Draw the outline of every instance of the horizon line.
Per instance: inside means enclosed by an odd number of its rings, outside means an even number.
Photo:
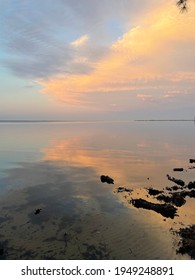
[[[143,121],[195,121],[195,116],[194,119],[143,119],[125,120],[75,120],[54,120],[48,119],[50,120],[42,119],[36,120],[20,119],[12,120],[14,119],[9,119],[1,120],[0,118],[0,123],[35,123],[42,122],[47,123],[51,122],[55,123],[60,122],[120,122]]]

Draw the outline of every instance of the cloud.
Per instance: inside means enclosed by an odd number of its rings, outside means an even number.
[[[109,106],[114,110],[119,107],[127,107],[127,99],[129,108],[138,105],[139,100],[145,101],[164,100],[160,96],[173,89],[183,92],[183,88],[187,87],[189,91],[195,88],[195,71],[194,58],[195,34],[191,31],[195,29],[194,6],[184,15],[179,12],[173,0],[166,4],[163,0],[155,1],[123,1],[105,0],[103,5],[98,1],[57,0],[54,5],[52,0],[44,1],[11,1],[11,6],[6,0],[3,4],[4,12],[0,20],[1,24],[0,28],[2,44],[7,55],[0,61],[17,76],[36,80],[43,88],[43,93],[48,94],[64,103],[78,106],[83,105],[95,109]],[[117,30],[116,25],[121,27]],[[122,95],[123,101],[119,100]]]
[[[59,76],[53,77],[42,83],[45,93],[55,94],[62,100],[68,103],[73,99],[79,99],[84,95],[102,92],[128,92],[141,89],[155,89],[157,90],[172,87],[174,83],[178,84],[183,81],[190,82],[194,87],[194,72],[187,72],[183,70],[184,56],[185,54],[182,47],[184,43],[188,45],[195,41],[195,37],[188,26],[193,26],[195,23],[194,17],[190,14],[181,25],[179,21],[184,20],[174,7],[167,4],[163,6],[140,19],[140,24],[125,33],[116,41],[111,45],[108,53],[93,65],[93,71],[85,75],[81,75]],[[137,97],[143,100],[155,100],[151,95],[141,94]],[[71,94],[72,98],[68,98]]]
[[[81,68],[81,63],[75,66],[75,57],[79,55],[73,46],[84,46],[89,39],[89,35],[80,36],[83,32],[83,23],[90,19],[85,19],[79,14],[78,5],[78,0],[75,7],[72,6],[72,1],[66,1],[56,0],[54,6],[53,1],[19,1],[3,1],[0,18],[0,27],[1,47],[5,53],[4,57],[1,57],[0,63],[13,72],[17,76],[24,78],[35,79],[46,78],[58,74],[85,73],[92,69],[86,63]],[[100,46],[100,52],[97,45],[90,47],[91,58],[93,55],[93,61],[96,60],[95,56],[99,57],[103,55],[102,46]],[[73,41],[75,37],[80,39]],[[85,7],[81,9],[84,11]]]
[[[88,35],[84,35],[74,41],[70,43],[70,45],[77,48],[82,46],[86,45],[86,44],[89,40],[89,36]]]
[[[147,5],[150,7],[154,1],[145,1],[144,5],[141,0],[137,1],[133,0],[126,2],[114,0],[105,0],[103,5],[97,0],[83,0],[80,2],[76,0],[56,0],[54,5],[52,0],[48,0],[38,1],[40,0],[28,1],[13,0],[9,1],[1,1],[0,28],[1,47],[6,54],[1,60],[0,63],[10,70],[16,75],[23,78],[47,78],[59,74],[77,74],[88,73],[93,69],[92,63],[90,66],[86,63],[82,65],[75,65],[75,56],[79,55],[72,47],[84,46],[88,41],[90,36],[91,43],[87,48],[83,48],[81,56],[88,54],[89,63],[95,62],[103,57],[113,37],[109,29],[110,23],[115,19],[122,24],[127,24],[130,13],[133,18],[135,10],[139,7],[140,13]],[[142,4],[140,9],[140,2]]]
[[[153,101],[154,99],[152,95],[148,94],[137,94],[137,98],[138,98],[145,102],[146,101]]]
[[[184,93],[184,91],[176,90],[170,90],[166,92],[163,96],[163,98],[176,98],[181,95],[186,95],[187,94],[186,90]]]

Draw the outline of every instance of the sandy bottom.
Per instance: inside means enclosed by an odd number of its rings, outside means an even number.
[[[176,254],[179,238],[171,233],[171,228],[180,228],[183,219],[164,219],[161,215],[142,209],[135,209],[121,196],[114,194],[115,187],[100,183],[98,174],[93,174],[90,168],[85,168],[69,167],[64,169],[59,166],[55,167],[49,162],[42,162],[34,164],[26,164],[10,171],[7,177],[3,179],[7,189],[1,194],[0,205],[0,229],[1,259],[80,259],[179,259],[190,259],[187,255]],[[42,208],[40,214],[35,215],[34,210]],[[185,211],[179,215],[188,220]]]

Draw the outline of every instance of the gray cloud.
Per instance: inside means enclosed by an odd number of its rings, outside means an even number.
[[[53,30],[53,24],[57,18],[51,18],[51,22],[49,22],[49,18],[51,16],[51,12],[46,5],[42,5],[47,1],[40,1],[39,6],[37,1],[33,2],[35,6],[29,7],[33,4],[29,2],[14,1],[10,7],[9,4],[4,6],[3,20],[1,17],[1,23],[3,23],[1,30],[2,43],[8,55],[2,62],[6,66],[14,72],[18,76],[34,78],[39,77],[44,77],[56,72],[66,72],[67,64],[71,60],[72,52],[65,40],[56,38],[55,28]]]
[[[93,64],[100,58],[105,55],[109,47],[106,41],[110,39],[105,30],[106,24],[112,24],[112,19],[116,18],[120,21],[125,21],[129,20],[129,14],[133,17],[133,13],[138,9],[143,10],[156,1],[146,1],[136,0],[129,1],[105,0],[103,4],[98,0],[83,0],[79,1],[75,0],[42,0],[24,1],[16,0],[8,1],[0,0],[1,7],[0,18],[0,42],[4,52],[6,52],[6,58],[0,60],[0,62],[17,76],[31,78],[44,78],[57,73],[74,73],[85,74],[93,70]],[[83,50],[77,52],[70,46],[70,42],[78,38],[88,32],[91,39],[88,46]],[[75,63],[75,56],[87,56],[89,63]]]

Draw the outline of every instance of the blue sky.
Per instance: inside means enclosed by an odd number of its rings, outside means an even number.
[[[195,114],[194,110],[195,70],[194,62],[195,56],[195,36],[191,30],[195,30],[195,5],[191,4],[187,13],[183,14],[179,12],[176,1],[150,0],[143,1],[139,0],[106,0],[102,2],[95,0],[53,0],[25,0],[12,0],[6,1],[0,0],[0,69],[1,73],[0,82],[0,119],[126,119],[149,118],[192,118]]]

